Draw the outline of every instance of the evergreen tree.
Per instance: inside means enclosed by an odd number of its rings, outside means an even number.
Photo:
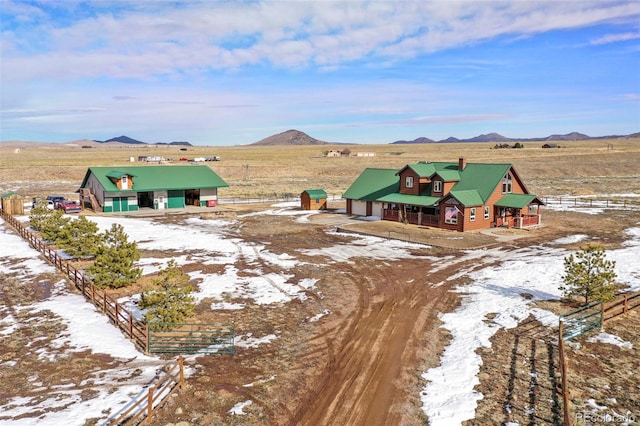
[[[153,281],[153,287],[144,291],[141,296],[141,299],[138,305],[141,309],[148,309],[144,315],[144,319],[147,323],[151,322],[170,323],[181,323],[194,314],[195,300],[192,295],[193,289],[189,284],[189,276],[181,270],[173,259],[168,264],[166,268],[160,271],[157,279]]]
[[[97,223],[89,220],[84,216],[80,216],[75,220],[69,221],[60,231],[56,240],[56,245],[62,249],[71,256],[76,258],[93,257],[97,255],[103,235],[98,232],[99,230]]]
[[[69,218],[64,217],[62,210],[50,210],[47,205],[47,200],[39,200],[31,210],[31,214],[29,216],[29,224],[34,230],[39,232],[42,239],[50,242],[54,242],[60,230],[69,220]]]
[[[102,243],[98,246],[95,261],[86,271],[88,277],[93,280],[94,284],[98,287],[120,288],[135,282],[141,275],[141,269],[134,267],[134,263],[141,258],[136,242],[128,242],[128,237],[121,225],[114,223],[111,228],[102,235]]]
[[[563,283],[559,288],[565,296],[571,296],[575,295],[583,297],[586,305],[591,301],[603,301],[611,300],[615,295],[615,283],[616,275],[614,271],[615,265],[615,261],[606,260],[605,250],[601,245],[589,244],[574,255],[572,254],[564,258],[564,268]]]
[[[39,230],[41,238],[45,241],[55,243],[61,233],[61,230],[72,220],[68,217],[65,217],[63,210],[49,210],[50,213],[42,216],[39,225]]]

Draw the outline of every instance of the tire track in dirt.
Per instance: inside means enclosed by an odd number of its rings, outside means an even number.
[[[427,282],[420,283],[413,279],[425,275],[426,263],[415,260],[386,268],[368,268],[367,280],[363,279],[360,268],[352,267],[348,275],[359,291],[358,306],[331,334],[324,333],[329,347],[334,348],[323,372],[288,424],[319,425],[342,424],[356,425],[397,424],[423,424],[425,420],[419,405],[419,385],[416,372],[425,356],[438,358],[444,345],[429,341],[429,336],[438,334],[438,313],[450,311],[457,303],[457,295],[449,291],[455,282],[450,281],[436,288],[431,287],[433,283],[444,282],[446,277],[454,274],[462,265],[455,261],[435,274],[427,276]]]

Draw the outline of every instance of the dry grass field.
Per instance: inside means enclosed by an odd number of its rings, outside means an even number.
[[[420,407],[421,373],[438,365],[451,336],[441,326],[440,314],[453,311],[461,302],[455,286],[469,283],[458,272],[476,267],[474,260],[462,260],[437,268],[417,257],[386,261],[363,257],[322,267],[328,260],[320,255],[299,255],[306,262],[295,271],[296,278],[317,277],[318,289],[309,292],[309,302],[291,302],[277,308],[254,305],[242,311],[212,311],[204,306],[196,309],[201,322],[234,321],[238,333],[279,334],[275,342],[248,350],[239,349],[233,357],[199,357],[200,369],[157,415],[153,424],[165,425],[182,421],[189,425],[236,424],[372,425],[377,424],[423,425],[428,421]],[[236,147],[189,147],[185,153],[177,147],[144,147],[116,146],[87,149],[66,146],[0,144],[0,193],[15,191],[32,197],[56,193],[72,198],[89,166],[130,165],[130,156],[149,155],[175,159],[219,155],[221,162],[206,162],[231,186],[220,191],[221,199],[297,194],[308,188],[322,188],[332,195],[341,195],[365,167],[397,168],[416,161],[454,161],[463,156],[470,162],[512,163],[530,190],[540,196],[630,194],[640,195],[640,139],[617,140],[565,142],[559,149],[541,149],[542,142],[525,143],[525,149],[492,149],[493,143],[411,145]],[[477,390],[485,394],[470,425],[497,425],[511,419],[530,425],[561,424],[561,414],[557,408],[557,353],[531,333],[531,321],[513,329],[499,331],[492,339],[492,348],[479,351],[483,359]],[[514,250],[548,242],[558,237],[585,232],[611,249],[624,243],[624,230],[640,224],[640,212],[626,210],[597,215],[542,210],[545,226],[537,230],[507,233],[498,238],[477,233],[451,238],[441,232],[424,230],[420,241],[430,245],[428,255],[459,260],[463,249],[507,246]],[[638,371],[640,342],[637,313],[611,323],[610,330],[635,345],[632,352],[586,342],[572,353],[574,397],[585,399],[597,391],[627,407],[635,405],[640,415],[640,389],[628,371]],[[281,254],[344,243],[350,238],[326,232],[331,215],[302,224],[284,216],[242,216],[246,212],[267,209],[267,205],[222,205],[223,216],[238,222],[232,236]],[[25,372],[18,368],[0,372],[3,381],[22,383],[39,368],[50,369],[52,387],[100,367],[107,368],[116,361],[95,355],[70,355],[63,364],[52,366],[33,360],[24,360]],[[13,303],[37,301],[45,297],[39,283],[32,283],[33,291],[22,291],[13,278],[6,278],[0,288]],[[365,223],[352,230],[381,235],[406,233],[405,224]],[[534,402],[544,402],[539,413],[523,414],[532,397],[529,388],[532,370],[541,376]],[[29,344],[19,341],[0,350],[0,359],[27,357]],[[375,157],[324,158],[327,149],[375,152]],[[244,416],[229,416],[228,411],[235,403],[250,399],[255,401]],[[186,270],[222,273],[223,265],[189,264]],[[56,323],[34,329],[31,336],[51,335]],[[333,313],[318,323],[309,322],[307,318],[325,309]],[[504,412],[505,403],[522,412],[513,419]],[[155,257],[180,255],[172,250],[144,255]],[[157,220],[168,224],[182,219],[169,216]],[[536,369],[520,363],[524,359],[537,361]],[[240,262],[235,266],[240,270],[254,266]],[[611,383],[611,389],[598,388],[597,383]],[[28,393],[27,384],[15,392]],[[344,208],[338,200],[331,207]],[[607,382],[600,373],[614,377]],[[580,363],[589,368],[581,372]]]
[[[640,139],[617,139],[566,142],[556,149],[542,149],[542,142],[524,143],[525,149],[492,149],[492,143],[377,145],[268,146],[191,147],[185,152],[174,146],[136,146],[118,145],[84,149],[79,145],[33,144],[0,143],[0,193],[11,191],[37,196],[55,192],[70,196],[77,190],[88,167],[131,164],[130,157],[153,156],[173,158],[177,164],[180,157],[190,158],[218,155],[223,161],[208,163],[230,186],[220,192],[221,198],[284,194],[297,195],[305,189],[321,188],[331,195],[341,195],[364,168],[400,168],[409,163],[419,161],[454,161],[463,156],[470,162],[512,163],[532,192],[540,196],[564,194],[579,195],[640,192]],[[376,157],[355,157],[327,158],[322,156],[327,150],[346,148],[351,151],[374,152]]]

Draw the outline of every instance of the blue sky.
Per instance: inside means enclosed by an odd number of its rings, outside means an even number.
[[[0,0],[1,140],[64,142],[85,138],[102,140],[123,134],[147,142],[188,141],[196,145],[244,145],[293,128],[325,141],[378,144],[424,137],[438,140],[453,136],[464,139],[493,131],[512,138],[540,137],[577,131],[593,136],[640,132],[640,2],[636,1],[348,1],[155,1],[151,0],[51,1]]]

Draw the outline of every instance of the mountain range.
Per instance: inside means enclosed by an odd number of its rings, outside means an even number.
[[[564,141],[587,140],[609,139],[626,138],[631,138],[640,137],[640,132],[627,135],[615,135],[592,137],[582,133],[576,132],[572,132],[564,135],[554,134],[546,137],[528,138],[512,138],[506,137],[497,133],[482,134],[469,139],[460,139],[453,137],[437,141],[424,137],[420,137],[411,141],[403,140],[399,140],[391,143],[394,144],[412,144],[435,143],[450,143],[473,142],[528,142],[551,141]]]
[[[140,144],[147,145],[150,143],[140,141],[129,137],[124,135],[116,137],[103,141],[97,140],[93,140],[94,142],[101,143],[107,143],[114,142],[126,144]],[[189,142],[183,141],[173,141],[175,142],[165,143],[161,142],[151,143],[153,145],[166,145],[189,146],[193,146]]]
[[[547,137],[527,138],[511,138],[495,133],[482,134],[469,139],[460,139],[452,136],[438,141],[425,137],[420,137],[413,140],[397,140],[389,144],[426,144],[480,142],[505,143],[512,142],[570,141],[633,138],[640,138],[640,132],[627,135],[614,135],[593,137],[579,132],[572,132],[567,134],[553,134]],[[248,145],[251,146],[293,146],[316,145],[359,145],[355,143],[335,142],[329,142],[316,139],[298,130],[291,129],[265,138]],[[187,147],[194,146],[188,141],[175,141],[167,143],[161,142],[149,143],[134,139],[125,135],[121,135],[104,141],[83,139],[64,144],[87,147],[93,146],[122,144],[127,145],[153,145]],[[17,148],[38,144],[43,145],[50,145],[46,142],[8,141],[1,141],[2,146],[13,146]]]

